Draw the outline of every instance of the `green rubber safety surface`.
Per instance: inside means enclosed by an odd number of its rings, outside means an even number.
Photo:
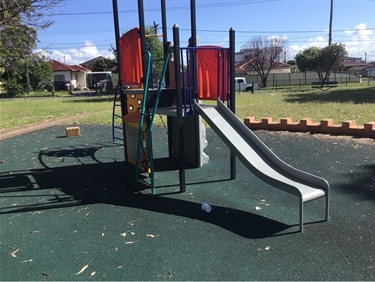
[[[208,145],[205,151],[211,160],[201,167],[186,170],[186,193],[179,193],[179,171],[165,159],[168,155],[166,129],[159,127],[154,128],[153,138],[156,163],[155,183],[157,195],[150,195],[150,189],[134,184],[134,167],[125,164],[123,145],[111,143],[111,128],[107,126],[80,126],[81,136],[65,138],[65,126],[57,126],[0,141],[0,280],[197,280],[375,280],[375,141],[367,139],[366,143],[360,139],[260,131],[255,132],[282,160],[295,167],[327,179],[331,186],[330,221],[324,222],[324,198],[305,204],[305,228],[303,233],[298,232],[298,199],[259,180],[238,161],[236,180],[230,180],[229,150],[211,129],[207,130]],[[207,203],[213,208],[209,214],[201,210],[202,203]]]

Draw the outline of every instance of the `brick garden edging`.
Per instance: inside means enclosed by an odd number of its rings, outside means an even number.
[[[284,131],[305,132],[318,133],[338,135],[344,135],[366,137],[375,138],[375,122],[368,122],[361,126],[357,125],[354,120],[343,121],[341,125],[334,124],[332,119],[325,119],[318,123],[313,123],[311,118],[300,119],[300,122],[293,122],[291,118],[284,118],[277,122],[272,121],[272,117],[264,118],[260,121],[256,121],[255,117],[251,116],[244,119],[244,123],[248,128],[253,129],[260,129],[274,131]]]

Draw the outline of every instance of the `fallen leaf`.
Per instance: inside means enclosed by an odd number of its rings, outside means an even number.
[[[30,262],[34,261],[31,259],[26,260],[22,261],[22,263]]]
[[[30,215],[38,214],[42,214],[44,212],[36,211],[34,212]]]
[[[84,266],[80,271],[75,274],[76,275],[78,275],[82,273],[87,269],[89,265],[88,264]]]
[[[18,257],[17,256],[16,254],[19,250],[19,248],[13,252],[10,252],[10,255],[14,258]]]

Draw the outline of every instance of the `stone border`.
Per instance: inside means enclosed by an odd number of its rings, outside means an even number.
[[[337,135],[343,135],[364,137],[375,138],[375,122],[368,122],[361,126],[357,125],[354,120],[343,121],[341,125],[334,124],[332,119],[325,119],[318,123],[313,123],[311,118],[302,119],[298,122],[293,122],[291,118],[284,118],[277,122],[272,121],[272,117],[264,118],[260,121],[255,120],[255,117],[251,116],[244,119],[244,123],[248,128],[253,129],[260,129],[274,131],[283,131],[304,132],[319,133]]]

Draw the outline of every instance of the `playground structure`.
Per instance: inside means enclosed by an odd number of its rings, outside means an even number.
[[[195,0],[190,0],[191,24],[191,35],[188,47],[180,47],[179,26],[173,25],[173,47],[171,47],[167,39],[166,9],[165,0],[161,0],[162,28],[162,36],[164,49],[163,68],[156,88],[152,88],[152,65],[154,60],[151,49],[147,47],[145,30],[143,0],[138,0],[139,27],[132,29],[120,37],[119,33],[117,11],[117,1],[113,0],[114,16],[119,73],[119,80],[113,110],[113,140],[123,140],[125,155],[125,161],[135,167],[135,181],[146,183],[150,187],[152,194],[156,193],[154,179],[155,172],[152,141],[152,132],[155,115],[159,114],[167,116],[169,158],[178,161],[180,192],[186,192],[185,168],[189,165],[197,168],[204,164],[201,130],[205,129],[201,122],[202,116],[230,149],[230,179],[236,179],[236,156],[240,159],[250,171],[266,182],[298,197],[300,217],[299,222],[300,230],[303,231],[303,209],[304,203],[320,198],[325,197],[325,220],[329,219],[329,185],[327,181],[317,176],[295,169],[282,161],[250,130],[235,116],[235,76],[234,65],[235,43],[235,32],[232,27],[229,31],[229,47],[207,46],[197,46],[195,7]],[[217,100],[217,106],[203,105],[206,100]],[[122,108],[120,116],[116,111],[118,107]],[[121,120],[120,126],[115,125],[117,119]],[[121,137],[116,136],[116,132],[121,132]],[[148,175],[145,181],[141,176]]]

